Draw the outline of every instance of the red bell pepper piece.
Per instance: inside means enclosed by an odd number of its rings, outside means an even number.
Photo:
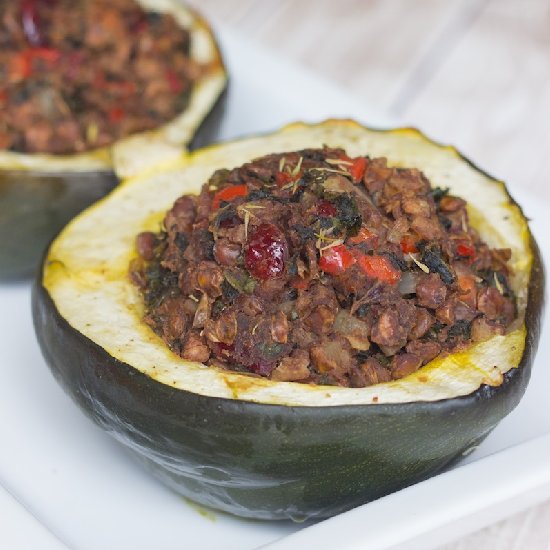
[[[241,185],[235,185],[221,189],[214,194],[212,202],[212,209],[214,210],[220,208],[221,202],[229,202],[239,197],[244,197],[248,195],[248,189],[247,185],[243,184]]]
[[[360,244],[366,244],[370,247],[375,248],[378,244],[378,235],[374,232],[367,228],[363,226],[359,230],[358,234],[352,237],[348,238],[347,243],[356,245]]]
[[[8,75],[9,73],[9,82],[16,82],[27,79],[32,73],[32,66],[30,57],[23,52],[21,52],[12,57],[9,66]]]
[[[346,166],[346,168],[349,172],[351,176],[354,183],[358,183],[362,180],[366,170],[367,162],[365,157],[351,158],[344,154],[340,155],[340,159],[348,163],[352,163]]]
[[[61,52],[56,48],[44,47],[36,47],[28,50],[27,49],[25,53],[32,59],[34,58],[41,59],[49,63],[54,63],[59,60],[61,56]]]
[[[464,243],[459,243],[456,248],[457,254],[463,257],[474,259],[476,254],[475,249],[474,247],[468,244]]]
[[[410,235],[404,235],[400,243],[401,250],[405,254],[418,252],[414,238]]]
[[[18,81],[26,79],[31,76],[33,68],[32,64],[35,59],[39,59],[49,63],[55,63],[61,58],[61,52],[55,48],[43,47],[34,47],[25,49],[19,52],[12,57],[9,69],[9,79],[12,81]]]
[[[354,183],[359,183],[363,178],[366,168],[367,163],[365,157],[359,157],[352,160],[352,164],[349,169],[351,175]]]
[[[291,282],[291,286],[296,289],[301,290],[305,290],[309,287],[310,283],[310,279],[305,278],[303,279],[299,277],[295,277]]]
[[[356,259],[358,264],[363,270],[367,276],[392,285],[398,282],[401,276],[401,272],[393,266],[391,262],[387,257],[376,255],[370,256],[362,254],[357,254]]]
[[[280,171],[275,174],[275,181],[278,187],[284,187],[284,186],[299,180],[303,176],[303,171],[300,170],[297,174],[293,174],[286,172],[280,172]]]
[[[278,187],[282,187],[290,183],[293,179],[290,173],[284,172],[276,172],[275,177],[276,183]]]
[[[338,245],[324,250],[319,261],[319,267],[324,271],[332,275],[337,275],[342,273],[352,265],[355,263],[355,259],[349,249],[343,245]]]
[[[115,106],[115,107],[110,108],[108,115],[109,121],[113,123],[117,123],[121,121],[124,117],[125,113],[123,109]]]

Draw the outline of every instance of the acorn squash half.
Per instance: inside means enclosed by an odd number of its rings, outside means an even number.
[[[182,147],[195,147],[207,144],[222,116],[224,91],[227,83],[227,76],[217,44],[209,26],[196,12],[184,6],[177,0],[137,0],[148,11],[167,12],[172,14],[179,23],[191,32],[190,57],[208,67],[194,84],[184,111],[168,123],[152,131],[138,133],[118,141],[108,147],[71,155],[32,154],[0,151],[0,231],[3,236],[0,246],[0,280],[8,280],[29,275],[36,268],[46,244],[77,213],[103,196],[118,183],[119,178],[127,177],[156,162],[179,155]]]
[[[544,291],[544,276],[539,253],[522,211],[511,198],[503,184],[480,171],[450,147],[440,146],[413,129],[369,130],[353,122],[332,120],[316,125],[292,124],[274,134],[218,145],[195,152],[170,165],[129,180],[72,221],[51,244],[33,294],[34,323],[42,351],[57,380],[85,412],[116,439],[134,451],[157,477],[180,493],[200,503],[238,515],[266,519],[324,518],[381,496],[432,475],[476,446],[518,403],[526,387],[538,341]],[[459,353],[436,359],[407,378],[363,388],[318,386],[261,379],[185,361],[170,352],[161,340],[141,321],[143,307],[140,295],[128,278],[128,264],[135,255],[135,235],[144,230],[157,230],[164,213],[181,194],[197,191],[215,169],[236,166],[265,154],[326,145],[345,148],[349,155],[386,156],[390,164],[422,169],[434,186],[449,187],[452,194],[466,198],[472,222],[488,245],[512,248],[513,285],[518,298],[519,318],[506,335],[499,335]]]

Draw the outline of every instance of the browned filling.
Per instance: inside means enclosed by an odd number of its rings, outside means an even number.
[[[434,188],[419,170],[388,167],[385,158],[348,157],[342,149],[323,148],[266,156],[235,169],[216,171],[197,196],[181,196],[164,218],[164,229],[159,233],[144,232],[137,236],[138,258],[131,263],[131,278],[143,294],[146,308],[145,322],[182,358],[278,380],[360,387],[403,377],[440,355],[504,332],[516,316],[516,300],[508,282],[510,249],[490,249],[469,225],[465,201],[439,188]]]
[[[21,152],[36,152],[64,154],[84,151],[108,145],[122,137],[138,132],[153,129],[175,117],[185,107],[193,81],[200,75],[201,67],[189,59],[189,33],[178,25],[172,16],[144,11],[134,0],[0,0],[0,148]]]

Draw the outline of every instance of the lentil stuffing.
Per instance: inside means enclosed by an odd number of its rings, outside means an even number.
[[[420,170],[389,167],[385,158],[349,157],[343,149],[324,148],[264,156],[233,170],[216,170],[198,196],[181,196],[164,218],[164,228],[160,233],[144,232],[137,236],[138,257],[130,264],[130,276],[143,295],[146,309],[144,320],[181,358],[281,381],[360,387],[402,378],[439,356],[504,332],[516,317],[516,301],[508,281],[510,249],[490,249],[469,224],[465,201],[439,188],[433,188]]]
[[[20,152],[66,154],[84,151],[108,145],[125,136],[157,127],[173,118],[184,109],[194,80],[200,76],[202,67],[189,58],[190,35],[171,15],[145,11],[133,0],[0,0],[0,148]]]

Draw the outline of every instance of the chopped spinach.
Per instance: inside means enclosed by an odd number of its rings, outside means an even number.
[[[445,188],[435,187],[430,190],[428,194],[432,197],[435,202],[438,202],[445,196],[449,193],[449,188]]]
[[[452,326],[450,328],[448,332],[448,338],[461,338],[467,341],[470,337],[471,329],[471,322],[466,320],[459,320]]]
[[[199,251],[203,259],[210,260],[214,260],[214,255],[213,251],[214,245],[214,239],[213,235],[210,231],[206,230],[196,230],[196,245],[195,249]]]
[[[408,271],[409,267],[407,263],[401,258],[394,253],[390,252],[383,254],[389,259],[393,266],[402,271]]]
[[[451,220],[447,217],[443,215],[439,214],[438,217],[439,221],[445,230],[448,231],[452,228],[452,224]]]
[[[224,277],[226,282],[234,289],[240,293],[252,293],[256,285],[256,281],[249,275],[244,270],[237,268],[233,268],[231,269],[227,269],[224,273]]]
[[[312,227],[300,225],[295,225],[293,228],[298,234],[302,240],[313,239],[315,238],[315,231]]]
[[[441,251],[433,247],[425,247],[423,251],[421,260],[431,271],[439,274],[443,282],[448,285],[452,284],[455,280],[456,276],[446,262],[442,258]]]
[[[178,286],[178,275],[160,265],[160,261],[153,261],[146,266],[145,273],[147,281],[147,288],[144,294],[144,301],[147,308],[152,309],[157,308],[166,298],[180,293]]]
[[[178,232],[175,237],[174,241],[179,250],[183,252],[187,247],[189,243],[188,237],[187,237],[185,233],[181,232]]]
[[[329,229],[335,225],[333,219],[329,217],[321,216],[320,216],[318,220],[319,226],[322,229]]]
[[[297,258],[295,254],[294,256],[292,256],[287,265],[287,274],[291,277],[295,277],[298,273],[296,260]]]
[[[224,300],[220,297],[218,297],[214,302],[212,305],[211,312],[211,316],[213,319],[217,319],[221,313],[225,308]],[[224,284],[226,284],[226,280],[222,284],[222,292],[225,296],[224,288]]]
[[[231,172],[226,169],[219,169],[214,172],[208,181],[208,186],[218,188],[227,181],[229,176]]]
[[[362,224],[362,217],[359,212],[356,200],[350,193],[340,193],[331,199],[331,201],[337,209],[338,220],[347,231],[348,236],[353,236],[357,234]]]
[[[356,311],[357,316],[361,318],[365,318],[369,315],[370,307],[368,304],[362,304]]]
[[[438,340],[439,338],[439,334],[445,327],[445,325],[439,321],[436,320],[435,322],[430,328],[427,332],[425,336],[428,340]]]
[[[236,211],[233,205],[232,206],[229,202],[226,207],[219,209],[218,213],[215,218],[213,224],[216,229],[220,227],[224,227],[228,225],[232,225],[236,222],[240,222]]]
[[[254,201],[264,199],[268,197],[272,198],[267,190],[263,189],[254,189],[248,194],[247,201]]]
[[[225,278],[221,284],[221,288],[223,296],[227,301],[227,302],[231,303],[240,295],[240,291],[233,286]]]

